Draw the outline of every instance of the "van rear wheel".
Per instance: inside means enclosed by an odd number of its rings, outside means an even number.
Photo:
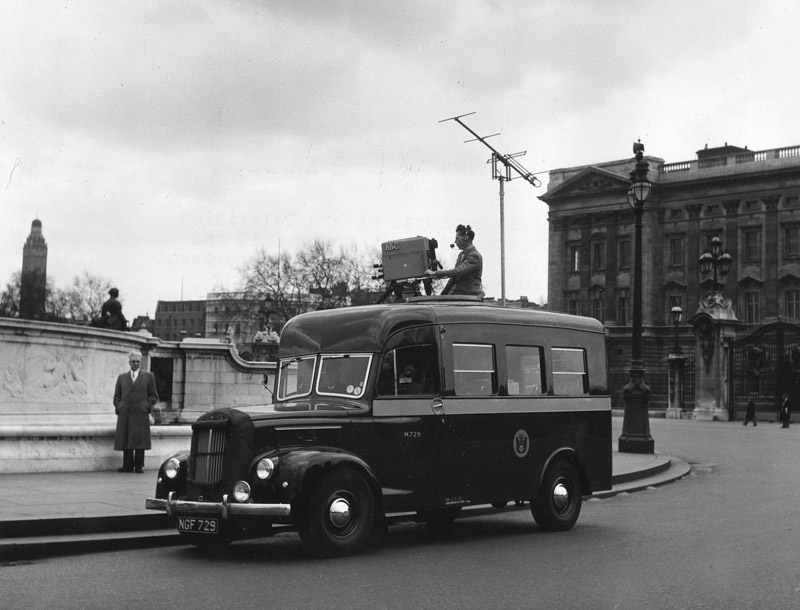
[[[574,465],[562,459],[549,467],[542,481],[537,498],[531,501],[530,510],[536,522],[543,531],[566,531],[572,528],[576,522],[580,513],[582,501],[582,491],[580,479]]]
[[[303,542],[314,552],[321,555],[346,555],[358,552],[368,543],[372,532],[375,518],[375,502],[370,488],[364,477],[353,471],[341,470],[332,473],[322,480],[313,492],[303,508],[300,518],[299,531]]]

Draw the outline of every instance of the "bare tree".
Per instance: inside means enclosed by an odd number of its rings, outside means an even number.
[[[298,253],[296,257],[297,270],[309,294],[314,294],[319,296],[321,300],[330,299],[328,306],[334,303],[338,306],[344,305],[344,299],[347,295],[347,280],[343,263],[345,257],[342,250],[336,251],[330,241],[315,240],[309,244],[306,244]]]
[[[374,265],[379,263],[381,259],[380,247],[371,248],[364,246],[360,247],[352,243],[349,248],[344,250],[343,261],[343,271],[349,290],[350,304],[354,306],[374,303],[379,295],[383,292],[384,286],[382,281],[373,277],[376,272]]]
[[[82,276],[75,276],[70,287],[64,291],[63,295],[65,312],[73,321],[90,321],[101,314],[102,305],[108,297],[108,292],[114,283],[109,279],[91,274],[85,270]]]
[[[273,323],[281,326],[285,321],[303,311],[301,296],[301,278],[289,254],[270,255],[262,248],[239,269],[240,279],[240,291],[244,300],[261,302],[261,307],[255,309],[255,315],[260,317],[260,322],[265,322],[268,318]],[[249,307],[250,316],[254,315],[253,308]]]
[[[19,317],[19,307],[21,276],[21,272],[14,272],[11,277],[0,297],[0,317],[15,318]]]

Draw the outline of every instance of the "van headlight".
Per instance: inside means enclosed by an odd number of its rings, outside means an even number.
[[[240,503],[246,502],[250,499],[251,489],[249,484],[245,481],[239,481],[234,484],[233,491],[233,496],[236,501]]]
[[[180,461],[174,457],[167,460],[164,465],[164,472],[165,476],[169,479],[175,479],[178,475],[180,471]]]
[[[258,461],[256,468],[256,476],[261,480],[267,480],[271,478],[274,472],[275,468],[275,462],[269,458],[265,458]]]

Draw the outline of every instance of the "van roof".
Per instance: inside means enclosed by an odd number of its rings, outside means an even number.
[[[288,357],[307,353],[326,352],[330,353],[377,352],[391,334],[402,328],[420,325],[456,323],[504,323],[577,330],[603,334],[603,326],[597,319],[539,310],[502,308],[469,301],[441,301],[433,299],[399,303],[360,306],[305,313],[292,318],[283,329],[280,340],[279,357]]]

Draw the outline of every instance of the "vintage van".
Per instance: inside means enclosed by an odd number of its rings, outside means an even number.
[[[527,503],[537,524],[544,530],[570,530],[579,516],[583,496],[611,487],[611,416],[603,326],[593,319],[541,311],[492,307],[468,297],[419,297],[408,302],[321,311],[299,315],[286,325],[281,336],[273,400],[269,405],[213,410],[195,421],[190,450],[170,457],[159,470],[155,497],[147,500],[146,507],[176,516],[178,531],[191,542],[203,546],[268,535],[279,525],[297,528],[304,543],[320,554],[346,554],[358,551],[387,524],[387,516],[409,512],[437,525],[455,518],[463,506],[483,504],[501,507],[510,502]]]

